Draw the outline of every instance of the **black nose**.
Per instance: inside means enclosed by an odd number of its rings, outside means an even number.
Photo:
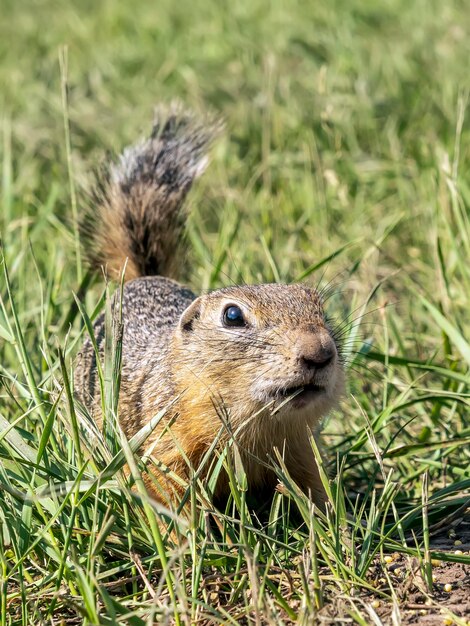
[[[314,358],[310,357],[301,357],[301,361],[304,366],[308,369],[320,369],[326,367],[333,359],[334,355],[332,353],[326,354],[317,355],[316,354]]]
[[[304,368],[308,370],[316,370],[324,368],[333,361],[336,355],[336,348],[334,342],[328,333],[326,332],[310,333],[303,336],[297,345],[298,351],[298,359]]]

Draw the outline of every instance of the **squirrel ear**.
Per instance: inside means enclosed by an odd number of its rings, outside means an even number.
[[[179,331],[184,334],[185,333],[192,331],[194,321],[199,319],[201,311],[201,300],[202,299],[198,298],[190,304],[185,310],[182,314],[179,320],[178,327]]]

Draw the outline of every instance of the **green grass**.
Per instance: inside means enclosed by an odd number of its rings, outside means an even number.
[[[458,555],[452,545],[470,498],[470,185],[470,128],[468,123],[470,16],[466,2],[337,0],[323,3],[266,1],[125,3],[3,0],[0,25],[2,265],[0,276],[0,626],[45,623],[127,624],[176,623],[306,624],[336,614],[357,624],[390,623],[392,609],[406,624],[411,579],[449,619],[464,625],[464,616],[447,605],[440,581],[432,582],[433,559],[470,564],[468,546]],[[214,511],[210,500],[211,484],[195,477],[187,487],[190,520],[174,519],[170,536],[160,514],[139,489],[141,462],[132,452],[141,443],[111,436],[95,441],[84,431],[86,420],[74,404],[69,383],[74,357],[83,339],[86,319],[105,306],[102,281],[89,282],[77,245],[76,220],[87,175],[108,150],[118,150],[149,129],[154,104],[177,97],[196,110],[217,112],[226,120],[226,133],[214,148],[212,165],[191,196],[190,240],[193,253],[186,280],[197,291],[231,283],[304,280],[334,286],[328,310],[345,324],[345,343],[349,350],[348,392],[340,410],[326,421],[323,440],[331,461],[331,505],[326,518],[311,508],[277,459],[277,472],[284,487],[274,500],[268,525],[259,525],[246,504],[243,472],[230,449],[224,462],[231,471],[232,499],[226,511]],[[405,555],[400,576],[382,558],[391,552]],[[297,528],[288,523],[289,507],[297,506],[305,523]],[[118,362],[119,345],[108,349],[106,372]],[[106,396],[112,404],[115,374],[107,377]],[[449,542],[436,544],[436,533],[451,530]],[[127,461],[132,478],[121,471]]]

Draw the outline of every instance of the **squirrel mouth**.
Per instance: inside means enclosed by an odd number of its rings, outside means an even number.
[[[300,385],[287,388],[279,391],[279,395],[283,397],[287,397],[295,394],[296,395],[304,393],[318,393],[324,391],[325,388],[313,383],[307,383],[309,384]]]
[[[295,386],[280,390],[276,394],[278,398],[282,398],[291,406],[295,408],[302,408],[315,399],[320,395],[325,392],[325,387],[312,383]]]

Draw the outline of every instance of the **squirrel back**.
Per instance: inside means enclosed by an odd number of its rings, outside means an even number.
[[[177,105],[172,105],[169,110],[157,110],[150,137],[124,150],[117,160],[103,166],[99,172],[89,205],[82,219],[81,234],[83,245],[89,264],[96,269],[104,268],[111,277],[118,278],[127,261],[125,280],[145,276],[162,276],[178,278],[184,251],[186,213],[184,202],[195,178],[202,174],[208,162],[206,151],[220,125],[209,120],[199,121],[193,114],[183,110]]]

